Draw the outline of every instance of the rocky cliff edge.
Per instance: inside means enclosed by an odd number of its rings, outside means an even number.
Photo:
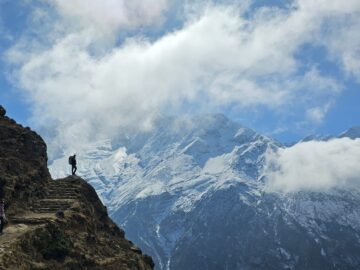
[[[100,201],[94,189],[79,177],[73,176],[57,180],[52,180],[47,167],[46,145],[40,136],[27,127],[25,128],[6,116],[6,110],[0,105],[0,197],[5,199],[8,223],[0,237],[0,269],[97,269],[101,270],[112,269],[137,269],[144,270],[153,269],[154,265],[151,257],[142,254],[141,250],[124,238],[124,231],[117,227],[108,216],[106,207]]]

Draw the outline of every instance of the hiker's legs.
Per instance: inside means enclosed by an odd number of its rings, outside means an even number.
[[[76,175],[75,174],[77,170],[77,166],[75,165],[73,165],[72,168],[72,175]]]
[[[0,233],[2,233],[4,225],[4,218],[2,217],[0,217]]]

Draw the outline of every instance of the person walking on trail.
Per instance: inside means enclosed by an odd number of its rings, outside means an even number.
[[[72,167],[72,175],[76,175],[75,174],[77,170],[76,161],[76,154],[73,154],[75,155],[69,157],[69,163]]]
[[[1,199],[0,204],[0,234],[4,233],[3,232],[4,224],[6,219],[5,214],[5,204],[4,199]]]

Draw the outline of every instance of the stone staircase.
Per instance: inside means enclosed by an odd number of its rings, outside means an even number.
[[[38,201],[33,205],[32,205],[31,209],[33,212],[42,213],[55,213],[59,211],[64,211],[68,209],[72,204],[71,202],[67,201],[62,201],[58,199],[50,200],[52,199],[43,199]]]
[[[47,193],[46,197],[33,203],[30,207],[31,212],[24,216],[11,217],[10,222],[14,224],[41,225],[42,224],[47,223],[54,219],[54,215],[60,211],[65,211],[71,207],[75,200],[79,199],[79,193],[78,186],[68,181],[58,180],[53,180],[50,184],[46,189]]]
[[[50,186],[48,189],[48,199],[71,199],[69,200],[77,199],[79,195],[79,188],[78,186],[66,181],[67,180],[55,180],[53,181],[52,181]]]
[[[0,236],[0,270],[4,269],[1,264],[5,251],[10,249],[11,245],[16,241],[16,239],[25,233],[35,229],[48,223],[54,222],[59,211],[65,211],[71,207],[75,201],[79,199],[79,186],[73,182],[64,180],[53,180],[46,188],[47,197],[37,201],[30,206],[29,211],[22,216],[11,217],[7,226],[5,225],[4,234]]]
[[[78,191],[78,187],[71,184],[70,182],[57,180],[58,181],[52,181],[50,185],[47,190],[47,194],[46,198],[40,200],[35,202],[31,207],[31,211],[38,213],[55,213],[59,211],[64,211],[70,208],[73,203],[79,196]]]

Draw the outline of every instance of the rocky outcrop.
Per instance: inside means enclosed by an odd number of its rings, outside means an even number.
[[[5,108],[3,108],[0,104],[0,117],[4,117],[6,115],[6,111]]]
[[[6,112],[0,105],[0,196],[6,199],[6,210],[9,222],[0,238],[0,269],[139,269],[144,270],[153,269],[154,265],[151,257],[142,254],[141,250],[124,238],[124,231],[117,227],[109,217],[106,208],[99,199],[94,189],[81,178],[73,176],[57,180],[52,180],[47,168],[46,146],[41,137],[29,129],[25,128],[6,116]]]
[[[15,210],[18,212],[25,208],[36,198],[44,195],[44,190],[41,188],[51,180],[49,172],[47,168],[47,162],[46,145],[42,138],[29,128],[25,128],[18,124],[13,120],[5,116],[6,112],[4,108],[0,106],[0,197],[4,197],[8,205],[8,211],[9,215],[13,214]]]

